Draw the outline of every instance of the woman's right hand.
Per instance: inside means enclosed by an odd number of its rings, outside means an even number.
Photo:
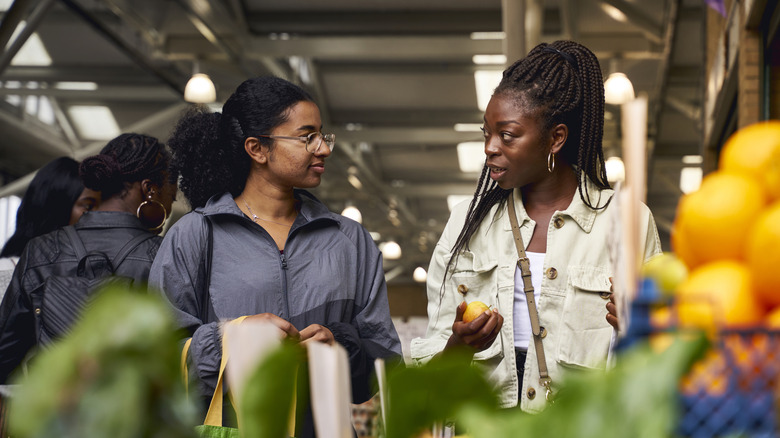
[[[472,321],[467,323],[463,321],[463,316],[467,304],[463,301],[457,308],[455,321],[452,326],[452,333],[444,350],[457,346],[468,345],[477,351],[481,351],[491,346],[500,332],[503,322],[503,317],[494,309],[486,312],[480,315]]]
[[[271,313],[262,313],[250,316],[245,319],[245,321],[255,321],[270,322],[280,329],[283,333],[283,338],[291,338],[296,340],[300,340],[300,333],[294,325],[280,317]]]

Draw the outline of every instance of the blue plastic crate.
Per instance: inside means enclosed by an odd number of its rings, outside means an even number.
[[[694,368],[681,382],[679,400],[681,416],[677,431],[679,436],[696,438],[713,437],[747,437],[752,438],[779,437],[778,416],[778,398],[780,394],[780,331],[757,328],[742,330],[729,330],[721,332],[714,342],[713,351]],[[661,305],[675,305],[670,301],[664,301],[651,281],[644,281],[631,308],[631,324],[626,335],[618,344],[618,350],[626,347],[664,331],[674,330],[674,322],[668,327],[654,327],[650,317],[653,307]]]

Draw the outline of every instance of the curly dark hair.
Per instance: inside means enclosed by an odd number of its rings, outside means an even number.
[[[117,196],[123,197],[132,183],[148,179],[158,185],[163,185],[166,178],[172,179],[172,174],[170,170],[171,156],[164,144],[154,137],[132,133],[124,133],[112,140],[103,148],[99,154],[84,159],[79,168],[79,173],[86,187],[101,192],[103,201]]]
[[[591,204],[587,186],[582,177],[583,172],[600,189],[610,188],[606,175],[602,145],[604,118],[604,91],[602,74],[598,60],[592,52],[581,44],[571,41],[557,41],[550,44],[542,43],[531,50],[527,56],[517,61],[504,71],[502,79],[493,94],[514,97],[523,107],[537,115],[542,123],[541,129],[548,130],[558,124],[565,124],[569,129],[569,135],[559,157],[572,166],[579,180],[578,192],[584,203],[593,209],[601,209]],[[469,207],[465,223],[455,243],[445,272],[449,272],[459,253],[467,247],[471,238],[494,205],[504,203],[511,193],[512,189],[503,189],[489,179],[487,166],[482,170],[474,196]]]
[[[244,141],[250,137],[269,133],[276,127],[288,120],[290,109],[296,104],[303,101],[313,102],[311,95],[300,87],[281,78],[270,76],[263,76],[246,80],[236,89],[223,106],[222,113],[211,113],[207,106],[200,105],[189,108],[178,122],[168,142],[173,152],[173,170],[181,176],[179,187],[193,209],[204,206],[212,196],[228,192],[237,197],[243,190],[250,171],[251,160],[244,148]],[[259,136],[258,141],[271,148],[272,140]]]
[[[30,183],[20,203],[16,217],[16,230],[3,247],[0,257],[20,256],[27,242],[33,238],[50,232],[67,225],[70,220],[73,206],[83,191],[84,186],[79,176],[79,163],[74,159],[67,157],[60,157],[50,162],[38,170],[35,176]]]

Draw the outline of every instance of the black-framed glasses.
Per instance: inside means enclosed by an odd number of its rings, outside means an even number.
[[[305,142],[305,148],[309,153],[316,154],[319,150],[323,143],[328,147],[330,151],[333,151],[335,144],[335,134],[318,132],[313,132],[305,136],[291,136],[269,135],[257,135],[257,137],[262,137],[274,139],[280,139],[297,140]]]

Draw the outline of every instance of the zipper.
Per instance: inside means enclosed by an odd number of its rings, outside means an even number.
[[[287,282],[287,262],[286,257],[284,252],[280,252],[280,261],[282,272],[282,288],[281,292],[283,296],[284,310],[285,314],[283,318],[289,320],[290,316],[289,301],[288,297]]]

